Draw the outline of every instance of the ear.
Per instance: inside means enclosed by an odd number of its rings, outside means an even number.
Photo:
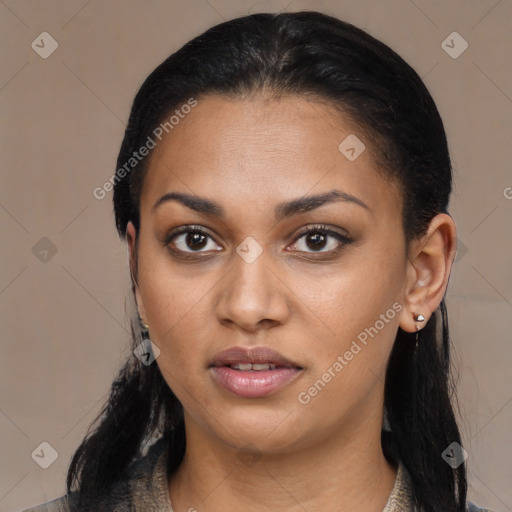
[[[400,327],[407,332],[415,332],[423,327],[437,308],[444,297],[448,283],[451,269],[456,253],[456,228],[453,220],[448,214],[438,214],[431,220],[427,233],[419,239],[413,241],[410,246],[407,267],[407,287],[405,291],[405,304],[400,316]],[[415,317],[420,314],[426,319],[422,322],[415,321]]]
[[[138,284],[138,249],[136,228],[131,221],[129,221],[126,230],[126,234],[128,253],[128,259],[134,293],[136,299],[139,315],[143,322],[147,324],[147,319],[145,310]]]

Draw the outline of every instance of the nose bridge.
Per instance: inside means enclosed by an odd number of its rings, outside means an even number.
[[[285,321],[288,311],[288,304],[282,287],[271,269],[272,265],[270,252],[265,250],[253,240],[244,240],[237,249],[230,264],[231,268],[223,281],[221,298],[217,306],[217,316],[221,322],[231,321],[246,329],[254,329],[261,320],[269,320],[280,323]]]
[[[235,288],[238,293],[243,292],[252,295],[260,295],[269,293],[269,288],[272,284],[269,279],[270,272],[268,268],[269,264],[269,251],[263,251],[259,254],[256,248],[250,246],[250,243],[241,244],[237,249],[237,255],[233,263],[234,267],[233,271]]]

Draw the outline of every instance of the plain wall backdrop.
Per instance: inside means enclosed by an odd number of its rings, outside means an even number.
[[[130,289],[125,245],[119,242],[114,226],[111,192],[101,201],[92,192],[112,176],[134,93],[151,70],[193,36],[224,20],[253,12],[312,9],[328,13],[363,28],[398,52],[422,76],[443,117],[452,156],[455,186],[449,210],[458,227],[459,250],[449,283],[447,304],[458,372],[462,430],[469,463],[470,499],[497,511],[512,510],[512,408],[510,319],[512,315],[511,229],[512,209],[511,139],[512,83],[510,56],[512,45],[512,2],[508,0],[374,0],[297,1],[216,0],[158,1],[82,0],[3,0],[0,4],[0,105],[2,148],[1,160],[0,215],[1,240],[0,301],[2,336],[0,415],[1,442],[0,511],[15,511],[62,495],[69,460],[105,399],[114,376],[129,353],[129,324],[125,306]],[[58,457],[46,470],[42,466],[41,448],[48,463],[53,452],[44,442],[52,446]]]

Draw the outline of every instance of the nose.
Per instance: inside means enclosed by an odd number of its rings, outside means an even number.
[[[233,255],[232,266],[220,283],[219,296],[216,305],[216,313],[218,321],[223,325],[232,328],[236,327],[249,332],[256,332],[262,329],[285,324],[290,316],[290,307],[287,298],[287,288],[277,276],[270,264],[266,251],[264,251],[256,260],[249,263],[237,254]]]

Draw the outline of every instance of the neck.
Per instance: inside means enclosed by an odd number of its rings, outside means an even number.
[[[235,449],[209,434],[185,417],[187,446],[183,461],[170,479],[169,490],[174,512],[191,511],[216,512],[228,509],[249,512],[279,510],[283,512],[297,512],[307,510],[355,511],[382,512],[395,482],[397,470],[387,462],[382,451],[380,440],[380,424],[364,427],[364,435],[359,431],[336,436],[294,452],[282,454],[264,454]]]

